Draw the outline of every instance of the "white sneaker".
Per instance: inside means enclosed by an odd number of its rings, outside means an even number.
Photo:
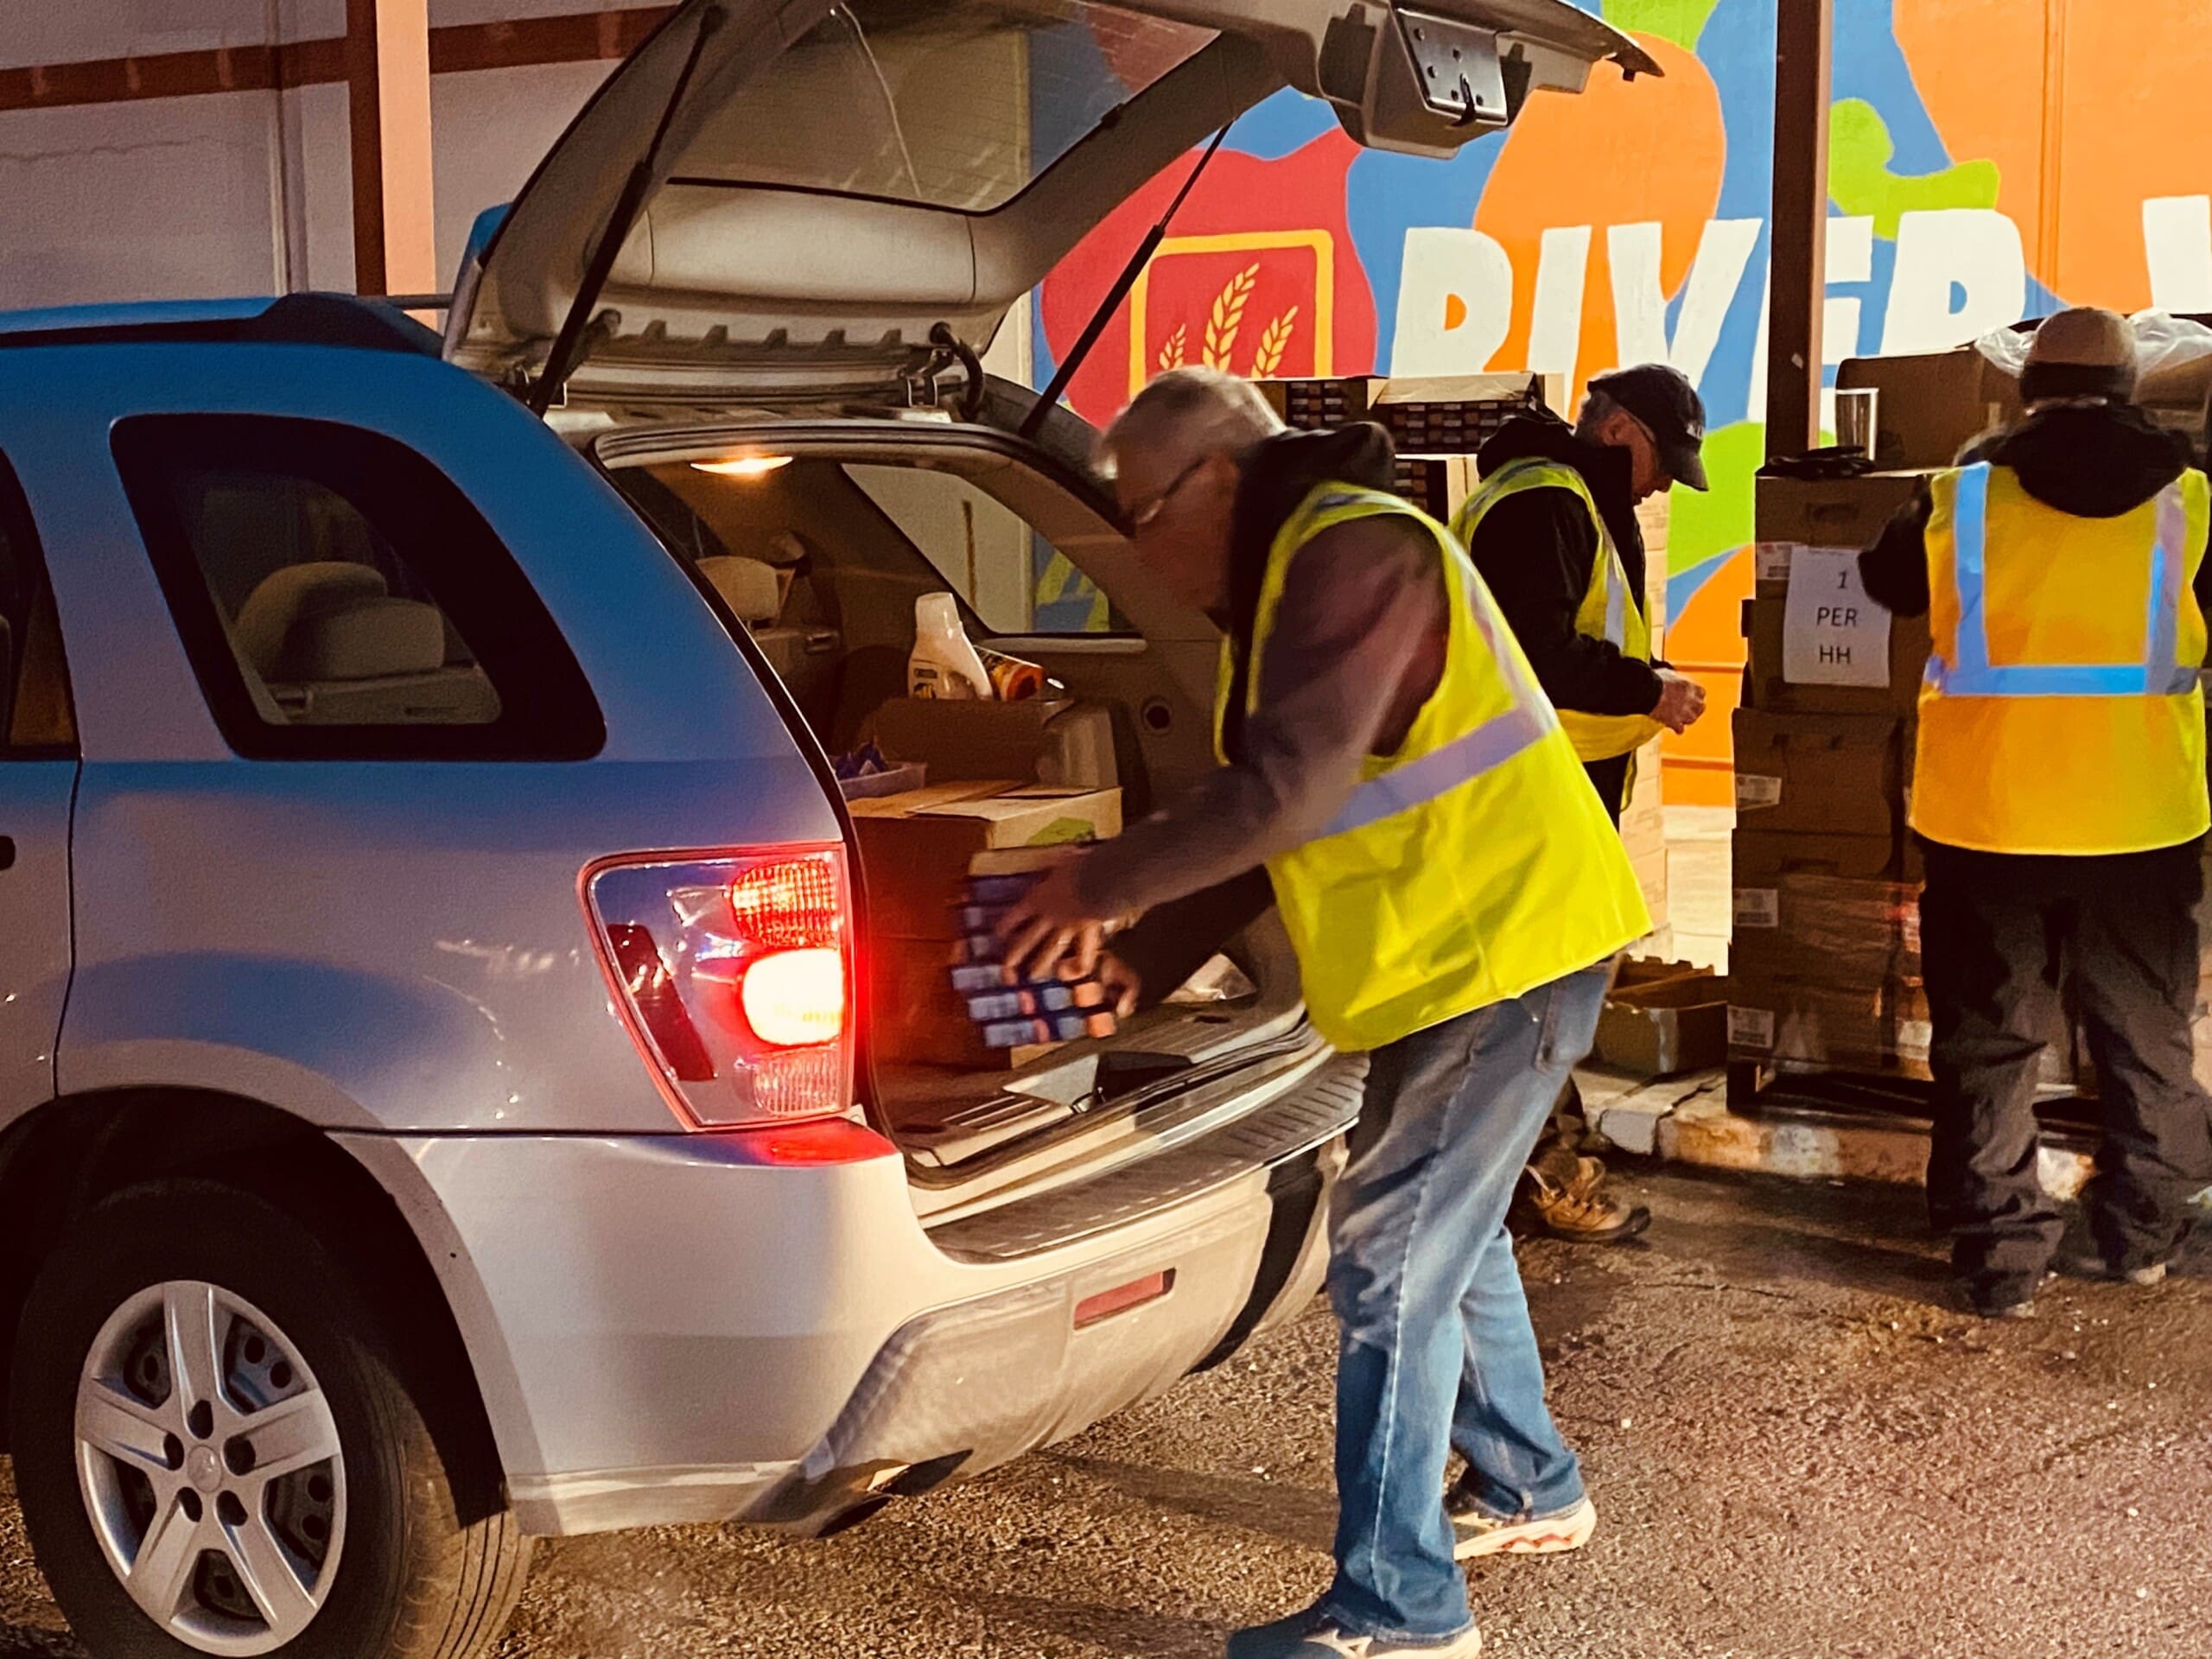
[[[1587,1497],[1567,1510],[1548,1516],[1506,1519],[1491,1514],[1456,1490],[1446,1506],[1455,1535],[1454,1559],[1461,1560],[1497,1554],[1535,1555],[1568,1553],[1583,1548],[1595,1531],[1598,1512]]]

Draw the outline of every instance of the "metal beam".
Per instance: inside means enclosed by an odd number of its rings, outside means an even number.
[[[432,290],[441,283],[435,253],[429,91],[430,60],[427,0],[346,0],[346,69],[350,94],[350,124],[356,289],[365,295]]]
[[[1768,365],[1766,445],[1768,459],[1802,454],[1819,444],[1822,378],[1834,0],[1778,0],[1770,240],[1770,316]]]

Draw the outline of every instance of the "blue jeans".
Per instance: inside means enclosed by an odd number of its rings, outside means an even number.
[[[1340,1510],[1336,1544],[1337,1575],[1320,1607],[1351,1634],[1427,1639],[1456,1635],[1471,1624],[1469,1600],[1444,1507],[1444,1476],[1453,1445],[1469,1459],[1473,1495],[1500,1516],[1548,1515],[1572,1506],[1585,1496],[1577,1459],[1563,1443],[1545,1405],[1542,1367],[1505,1220],[1522,1168],[1572,1068],[1589,1050],[1611,969],[1607,963],[1418,1033],[1374,1054],[1351,1163],[1332,1196],[1330,1294],[1340,1326],[1336,1462]]]

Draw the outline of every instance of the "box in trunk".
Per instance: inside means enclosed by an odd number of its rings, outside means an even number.
[[[952,913],[974,855],[991,849],[1067,845],[1112,837],[1122,830],[1120,791],[1064,791],[1038,785],[951,784],[849,804],[868,881],[870,933],[880,938],[944,939],[956,936]]]
[[[936,784],[1031,779],[1064,788],[1108,789],[1118,783],[1110,713],[1103,703],[1041,698],[1014,702],[896,698],[882,703],[867,722],[863,732],[894,762],[922,764]]]

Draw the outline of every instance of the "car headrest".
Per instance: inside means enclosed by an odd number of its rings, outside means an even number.
[[[446,632],[442,614],[431,604],[380,596],[299,620],[280,658],[278,679],[294,683],[360,681],[432,672],[446,666]]]
[[[290,565],[275,571],[256,587],[241,608],[234,627],[235,644],[241,657],[265,680],[303,677],[283,672],[281,660],[297,625],[302,619],[340,610],[364,600],[384,597],[388,590],[385,576],[372,566],[351,562],[318,562]]]
[[[767,563],[779,567],[791,567],[804,563],[810,556],[811,550],[804,537],[798,531],[785,530],[769,537],[762,550],[763,556]]]
[[[699,570],[740,619],[750,627],[775,624],[782,607],[779,582],[775,569],[762,561],[734,556],[705,557],[698,562]]]

